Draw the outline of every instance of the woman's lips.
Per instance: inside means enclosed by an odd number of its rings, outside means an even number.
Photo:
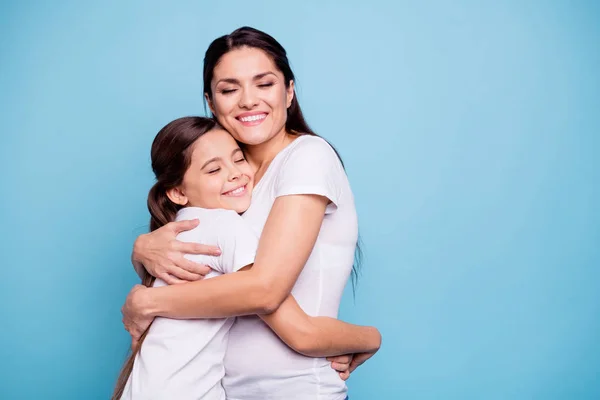
[[[264,113],[260,112],[262,113],[251,113],[243,114],[235,118],[243,125],[246,126],[255,126],[261,124],[266,118],[268,114]]]

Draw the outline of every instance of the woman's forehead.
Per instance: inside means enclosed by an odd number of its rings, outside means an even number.
[[[219,62],[214,69],[213,80],[217,81],[221,79],[233,78],[236,79],[251,79],[258,75],[270,72],[282,75],[275,65],[270,56],[262,50],[256,48],[246,47],[243,47],[233,50],[222,56]]]

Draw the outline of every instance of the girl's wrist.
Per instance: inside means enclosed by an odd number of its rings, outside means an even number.
[[[144,261],[143,258],[144,247],[146,242],[147,235],[149,234],[143,234],[139,236],[138,236],[135,241],[134,243],[132,255],[132,260],[133,262],[142,263],[142,265]]]
[[[145,289],[138,291],[138,295],[136,301],[136,307],[138,310],[139,314],[146,318],[153,318],[158,316],[159,309],[158,308],[155,294],[156,288],[145,288]]]

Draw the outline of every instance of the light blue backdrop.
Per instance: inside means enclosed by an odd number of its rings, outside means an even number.
[[[145,196],[150,186],[149,146],[158,129],[173,118],[202,112],[202,57],[211,39],[248,24],[271,33],[287,48],[298,79],[300,101],[311,126],[337,146],[344,158],[357,201],[366,259],[355,302],[347,289],[340,316],[348,321],[379,326],[385,341],[379,354],[354,374],[349,382],[351,399],[600,399],[600,129],[600,8],[597,2],[521,1],[398,2],[375,0],[367,1],[259,2],[152,2],[4,1],[0,7],[0,156],[1,168],[0,399],[107,399],[130,340],[121,326],[119,309],[130,286],[137,281],[128,259],[134,238],[146,230]]]

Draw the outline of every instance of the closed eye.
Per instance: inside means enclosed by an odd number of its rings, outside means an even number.
[[[274,85],[274,82],[266,82],[268,83],[264,83],[257,85],[261,88],[266,88],[270,87]]]
[[[223,89],[222,88],[221,93],[225,95],[230,94],[236,91],[236,89]]]
[[[220,168],[214,168],[216,169],[212,169],[208,171],[208,174],[214,174],[220,171]]]
[[[244,158],[239,158],[241,159],[235,160],[235,163],[241,163],[246,161],[246,159]]]

